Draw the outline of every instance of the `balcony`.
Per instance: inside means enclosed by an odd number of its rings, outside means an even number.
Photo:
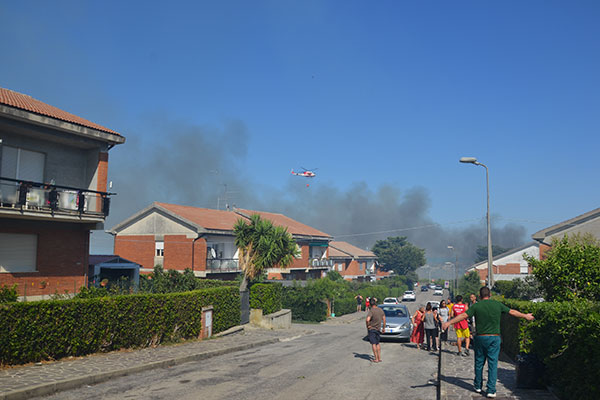
[[[206,268],[207,272],[241,272],[241,267],[240,269],[238,259],[229,258],[231,259],[206,259]]]
[[[102,222],[109,215],[110,201],[110,196],[115,194],[84,189],[0,177],[0,213],[18,216],[37,217],[56,219],[69,220],[75,219]]]
[[[309,267],[330,267],[334,265],[333,260],[318,258],[311,258],[309,261]]]

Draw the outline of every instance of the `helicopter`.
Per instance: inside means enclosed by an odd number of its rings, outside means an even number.
[[[302,167],[303,172],[295,172],[292,168],[291,173],[292,175],[309,178],[314,178],[316,175],[314,171],[318,170],[316,169],[309,170],[307,169]]]

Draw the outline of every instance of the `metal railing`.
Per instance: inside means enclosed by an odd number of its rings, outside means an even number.
[[[65,186],[0,177],[0,209],[7,208],[32,211],[49,212],[53,214],[57,212],[73,214],[99,216],[108,217],[110,206],[110,196],[115,194]]]
[[[241,271],[238,259],[228,258],[230,259],[207,259],[206,263],[207,267],[207,270],[210,270],[212,272],[237,272]]]

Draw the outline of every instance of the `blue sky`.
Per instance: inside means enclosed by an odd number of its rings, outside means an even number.
[[[403,195],[421,187],[429,201],[424,212],[430,220],[443,225],[458,221],[480,220],[485,214],[485,174],[483,168],[458,163],[460,156],[474,156],[490,167],[492,210],[498,224],[516,223],[525,227],[528,236],[537,230],[598,207],[600,187],[597,183],[600,116],[600,3],[593,1],[412,2],[406,1],[241,1],[199,2],[106,1],[0,2],[1,61],[0,85],[31,96],[122,133],[128,142],[110,151],[110,179],[117,180],[128,160],[145,157],[139,149],[169,148],[162,163],[178,155],[177,147],[167,147],[176,127],[200,127],[207,147],[228,149],[218,167],[224,171],[208,191],[218,192],[228,181],[240,191],[254,192],[255,204],[269,204],[267,197],[283,196],[303,179],[289,176],[290,168],[318,168],[318,176],[304,192],[333,190],[348,196],[362,183],[371,195],[384,185],[393,186]],[[146,199],[212,206],[199,198],[168,197],[158,189]],[[113,200],[116,215],[131,214],[127,197]],[[110,252],[106,239],[101,245],[92,243],[93,251]],[[227,136],[232,123],[244,134]],[[397,220],[397,227],[409,227],[410,222]],[[204,168],[199,158],[194,168]]]

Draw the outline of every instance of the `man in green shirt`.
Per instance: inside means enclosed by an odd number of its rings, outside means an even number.
[[[488,376],[486,392],[488,398],[496,398],[497,365],[501,342],[500,335],[500,319],[502,313],[508,313],[513,316],[526,319],[530,321],[534,319],[532,313],[524,314],[516,310],[510,309],[502,303],[490,299],[490,289],[483,286],[480,290],[480,301],[474,304],[464,313],[460,314],[456,317],[442,324],[442,329],[447,329],[450,325],[470,317],[475,316],[477,323],[477,332],[474,340],[475,360],[475,371],[474,388],[477,393],[481,393],[482,389],[483,369],[486,359],[488,363]]]

